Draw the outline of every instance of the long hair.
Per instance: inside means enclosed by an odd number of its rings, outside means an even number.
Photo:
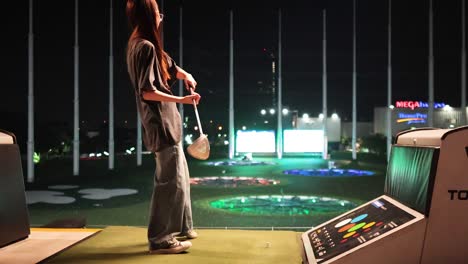
[[[132,29],[132,33],[129,39],[129,42],[136,38],[143,38],[148,40],[154,45],[159,64],[160,72],[163,82],[167,87],[167,82],[170,78],[168,70],[167,54],[163,49],[163,47],[160,35],[160,31],[157,26],[155,14],[157,6],[156,0],[127,0],[126,11],[129,22]]]

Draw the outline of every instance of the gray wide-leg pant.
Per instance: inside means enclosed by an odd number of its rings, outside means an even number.
[[[155,153],[156,165],[156,169],[154,177],[154,185],[150,209],[150,216],[148,230],[148,240],[152,243],[160,243],[167,240],[172,239],[174,235],[187,231],[193,228],[190,193],[190,185],[189,172],[182,145],[178,144],[164,149]]]

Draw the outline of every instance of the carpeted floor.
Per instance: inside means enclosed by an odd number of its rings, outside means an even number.
[[[298,238],[298,233],[290,231],[257,231],[235,230],[198,230],[199,238],[192,240],[193,246],[185,253],[174,255],[151,255],[147,254],[146,228],[113,226],[106,228],[97,235],[65,251],[46,262],[49,263],[130,263],[134,264],[145,263],[189,263],[193,264],[228,263],[301,263],[301,244]]]

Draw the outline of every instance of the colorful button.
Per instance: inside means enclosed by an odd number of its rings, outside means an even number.
[[[352,224],[348,224],[344,226],[338,230],[339,233],[344,232],[351,228],[355,226],[355,225],[353,222]]]
[[[374,225],[375,225],[376,222],[371,222],[369,223],[362,228],[365,229],[366,229]]]
[[[346,219],[342,221],[335,225],[335,228],[338,228],[343,226],[349,223],[352,219],[350,218],[348,219]]]
[[[361,228],[367,224],[365,222],[361,222],[363,223],[360,223],[350,228],[348,231],[349,232],[355,231]]]
[[[352,236],[357,232],[354,231],[352,232],[350,232],[344,235],[343,238],[348,238]]]
[[[351,223],[355,223],[360,221],[367,217],[369,215],[367,214],[364,214],[360,215],[354,218],[351,222]]]

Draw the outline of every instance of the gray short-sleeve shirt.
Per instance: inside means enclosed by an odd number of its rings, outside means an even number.
[[[147,149],[153,152],[157,152],[167,147],[175,145],[179,143],[181,139],[181,118],[175,102],[148,101],[143,99],[143,91],[152,91],[157,90],[171,95],[170,87],[175,83],[177,70],[175,62],[171,58],[167,56],[170,77],[168,89],[164,85],[160,74],[158,60],[154,46],[150,41],[142,39],[134,39],[129,42],[127,53],[127,65],[130,78],[135,91],[137,109],[141,118],[143,129],[143,140]]]

